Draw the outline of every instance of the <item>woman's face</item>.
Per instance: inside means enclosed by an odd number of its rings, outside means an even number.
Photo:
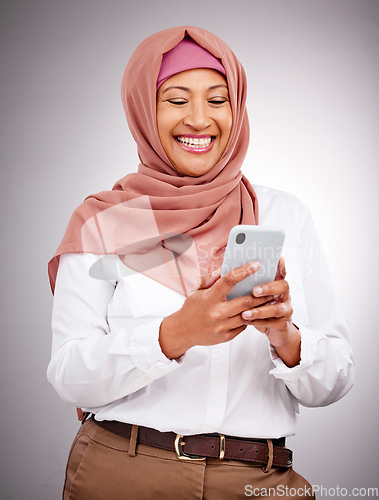
[[[186,176],[197,177],[210,171],[220,158],[224,151],[230,134],[232,123],[232,114],[229,99],[228,89],[225,78],[215,70],[209,69],[194,69],[175,74],[162,84],[157,93],[157,123],[160,140],[165,151],[172,164],[177,171]]]

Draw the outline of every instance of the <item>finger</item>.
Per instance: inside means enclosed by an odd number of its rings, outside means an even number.
[[[286,296],[289,294],[289,286],[287,280],[280,280],[278,281],[274,281],[260,286],[254,287],[253,292],[254,297],[261,297],[270,295],[277,296],[281,295]]]
[[[221,269],[217,269],[211,273],[205,274],[207,275],[202,276],[201,281],[199,288],[200,289],[205,289],[209,288],[220,278],[221,274]]]
[[[281,256],[279,260],[279,261],[276,273],[275,280],[278,280],[285,279],[286,273],[285,261],[283,256]]]
[[[214,329],[215,333],[219,335],[228,335],[228,332],[232,331],[238,328],[245,327],[247,326],[245,321],[242,318],[240,314],[223,321],[219,326]]]
[[[241,314],[242,312],[262,305],[270,302],[274,299],[274,295],[264,296],[257,298],[251,294],[242,297],[238,297],[228,301],[225,305],[228,309],[228,315],[233,316]]]
[[[244,331],[247,327],[247,325],[243,325],[243,326],[238,327],[229,331],[228,334],[228,341],[232,340],[238,335]]]
[[[236,284],[240,282],[249,276],[256,273],[260,267],[260,263],[257,261],[253,261],[243,265],[236,269],[229,272],[223,276],[215,283],[214,287],[216,296],[221,300],[226,298],[226,297]]]
[[[285,329],[288,325],[288,319],[284,318],[272,318],[268,319],[255,320],[247,324],[253,326],[260,331],[268,335],[270,332],[270,330],[281,330]]]
[[[281,318],[285,317],[288,318],[292,315],[293,311],[290,302],[283,302],[279,303],[261,306],[242,313],[242,318],[249,321],[252,321],[260,319],[277,318]]]

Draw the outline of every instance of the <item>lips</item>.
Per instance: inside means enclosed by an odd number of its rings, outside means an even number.
[[[175,137],[175,139],[179,146],[186,151],[189,151],[195,153],[203,153],[208,152],[212,148],[215,137],[208,135],[180,135]]]

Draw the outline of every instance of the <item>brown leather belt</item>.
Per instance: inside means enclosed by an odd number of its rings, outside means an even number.
[[[172,432],[161,432],[155,429],[138,426],[138,442],[150,446],[176,452],[179,459],[184,460],[204,460],[208,458],[229,459],[245,461],[266,465],[268,461],[268,449],[267,440],[263,440],[242,439],[219,434],[213,435],[206,434],[186,436],[178,435]],[[292,464],[292,451],[284,446],[285,438],[273,439],[273,462],[271,466],[289,468]],[[130,439],[132,428],[132,424],[124,423],[116,421],[96,421],[93,416],[91,418],[96,424],[104,429],[128,439]]]

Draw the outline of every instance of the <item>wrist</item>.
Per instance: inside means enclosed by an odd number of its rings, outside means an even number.
[[[171,315],[164,318],[160,326],[159,337],[159,342],[161,350],[166,357],[170,359],[177,359],[183,355],[187,351],[189,347],[185,346],[182,341],[182,336],[180,330],[178,326],[179,324],[176,317],[176,313]]]
[[[300,355],[301,349],[301,335],[299,330],[294,324],[290,323],[288,330],[288,338],[287,342],[279,346],[274,346],[278,355],[287,366],[293,367],[299,364],[301,359]]]

